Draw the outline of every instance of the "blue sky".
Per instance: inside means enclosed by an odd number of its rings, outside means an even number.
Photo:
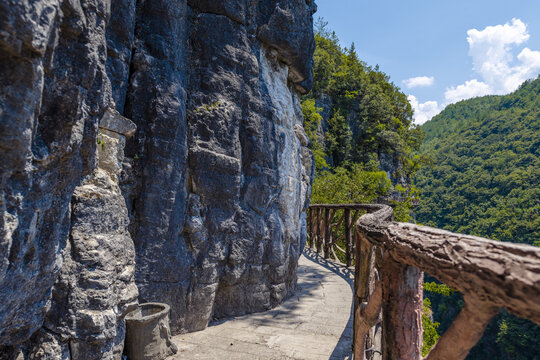
[[[415,110],[415,122],[424,123],[449,104],[466,98],[491,94],[504,94],[515,90],[522,81],[540,75],[540,0],[456,0],[452,1],[434,0],[316,0],[318,8],[315,18],[321,17],[328,22],[328,28],[336,32],[343,47],[349,47],[353,41],[360,58],[373,66],[378,65],[405,94],[410,95],[409,99]]]

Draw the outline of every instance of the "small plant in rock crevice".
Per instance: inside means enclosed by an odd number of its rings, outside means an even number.
[[[99,146],[100,144],[103,152],[105,148],[105,142],[100,138],[101,134],[98,134],[98,136],[96,142]]]

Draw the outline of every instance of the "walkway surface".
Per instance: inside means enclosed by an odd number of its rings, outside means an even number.
[[[352,292],[354,271],[330,261],[325,260],[307,249],[299,260],[297,293],[279,307],[266,312],[247,315],[230,319],[210,326],[203,331],[175,336],[173,340],[178,347],[178,353],[170,359],[307,359],[311,360],[328,359],[351,359],[352,329]]]

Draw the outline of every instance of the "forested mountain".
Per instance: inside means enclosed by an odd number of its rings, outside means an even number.
[[[317,172],[313,190],[312,202],[369,202],[393,192],[401,192],[409,197],[414,191],[407,189],[410,177],[418,167],[419,157],[412,154],[419,149],[423,134],[412,122],[412,109],[406,97],[378,67],[372,67],[358,59],[353,44],[349,49],[341,47],[335,34],[327,30],[324,22],[319,21],[315,34],[316,46],[314,57],[314,83],[313,90],[301,100],[305,118],[304,127],[310,140],[310,146],[315,155]],[[397,210],[407,219],[407,211],[402,207]]]
[[[416,176],[417,186],[422,191],[422,200],[417,210],[417,220],[422,223],[456,232],[478,235],[498,240],[531,244],[540,242],[540,79],[524,83],[516,92],[506,96],[490,96],[463,101],[449,106],[440,114],[422,126],[426,137],[421,149],[422,155],[430,157],[433,165],[423,167]]]
[[[425,166],[416,173],[416,185],[421,193],[420,205],[416,210],[417,222],[455,232],[477,235],[497,240],[540,245],[540,77],[536,80],[526,82],[515,92],[505,96],[489,96],[467,100],[447,107],[444,111],[422,126],[426,136],[420,154],[432,160],[431,166]],[[482,340],[471,352],[467,359],[482,360],[523,360],[540,359],[540,328],[529,321],[516,318],[503,311],[489,325]],[[432,303],[435,321],[441,322],[439,332],[444,332],[463,304],[459,294],[453,293],[444,295],[426,292]]]
[[[318,131],[318,138],[311,137],[321,145],[330,166],[335,167],[349,166],[355,163],[368,163],[371,159],[380,163],[390,162],[400,174],[390,174],[398,176],[407,174],[411,152],[419,146],[422,140],[422,134],[412,123],[412,109],[405,95],[390,80],[386,74],[358,59],[353,43],[349,49],[340,47],[336,34],[327,31],[324,23],[319,23],[315,36],[317,45],[314,56],[314,86],[312,92],[304,98],[304,108],[318,107],[322,116],[321,129],[316,119],[308,118],[311,131]]]

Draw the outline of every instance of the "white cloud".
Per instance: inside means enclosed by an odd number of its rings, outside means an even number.
[[[430,120],[434,116],[438,114],[441,110],[441,109],[436,101],[428,101],[423,103],[419,103],[416,97],[412,95],[408,95],[408,99],[414,111],[414,123],[420,125]]]
[[[455,87],[448,88],[445,93],[445,103],[448,104],[454,103],[469,98],[487,95],[493,92],[489,85],[476,79],[473,79]]]
[[[522,44],[530,38],[526,25],[519,19],[512,18],[511,22],[503,25],[489,26],[482,30],[472,29],[468,31],[469,54],[473,59],[473,70],[482,77],[482,82],[489,86],[492,94],[505,94],[516,90],[524,81],[537,75],[540,71],[540,52],[525,48],[515,57],[515,47]]]
[[[521,64],[516,68],[519,81],[516,88],[524,81],[531,78],[534,78],[540,74],[540,51],[534,51],[528,48],[524,48],[517,57],[517,58]],[[523,81],[520,80],[523,79]]]
[[[428,101],[420,104],[415,97],[410,94],[409,99],[415,111],[415,122],[420,124],[428,120],[447,105],[453,103],[470,98],[492,94],[502,95],[514,91],[526,80],[537,77],[540,73],[540,51],[536,51],[526,47],[520,49],[530,37],[526,24],[519,19],[513,18],[510,22],[503,25],[488,26],[482,30],[472,29],[467,31],[467,40],[469,44],[469,53],[473,61],[473,70],[476,74],[475,78],[467,81],[463,84],[447,88],[444,95],[444,99],[440,105],[434,101]],[[419,77],[407,80],[404,82],[410,89],[418,83],[429,83],[428,77]]]
[[[422,76],[418,77],[414,77],[403,81],[403,82],[407,88],[424,87],[428,87],[433,85],[434,83],[434,77]]]

